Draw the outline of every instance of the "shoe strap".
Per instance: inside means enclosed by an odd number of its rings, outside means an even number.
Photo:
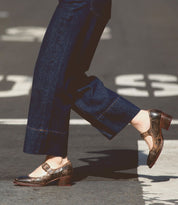
[[[153,129],[149,129],[149,130],[145,132],[140,134],[143,139],[148,136],[152,136],[153,135],[152,130]]]
[[[53,170],[47,162],[43,163],[42,166],[43,170],[44,170],[49,173],[53,173]]]
[[[65,168],[63,167],[66,167],[68,165],[72,166],[70,161],[69,161],[65,164],[64,165],[64,166],[56,169],[52,169],[48,163],[46,162],[45,161],[42,165],[43,171],[44,169],[47,173],[51,174],[54,173],[55,170],[61,169],[61,170]]]

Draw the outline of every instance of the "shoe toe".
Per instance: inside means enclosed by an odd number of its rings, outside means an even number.
[[[28,182],[31,178],[28,176],[20,176],[16,178],[15,177],[14,182]]]
[[[149,153],[147,160],[147,164],[149,167],[150,168],[155,164],[156,160],[157,160],[160,153],[160,151],[153,150],[152,149]]]

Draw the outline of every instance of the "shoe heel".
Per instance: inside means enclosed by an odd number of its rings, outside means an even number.
[[[71,186],[72,182],[72,177],[70,176],[63,176],[65,177],[60,177],[60,178],[58,182],[58,186]]]
[[[172,116],[169,115],[164,113],[161,113],[161,120],[160,124],[161,128],[168,130],[170,126],[172,120]]]

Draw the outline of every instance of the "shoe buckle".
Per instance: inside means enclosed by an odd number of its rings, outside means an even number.
[[[43,169],[47,172],[50,168],[49,164],[45,162],[42,166]]]

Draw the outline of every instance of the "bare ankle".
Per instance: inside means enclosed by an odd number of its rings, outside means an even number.
[[[140,110],[140,112],[132,119],[131,124],[134,128],[135,128],[141,133],[142,133],[148,130],[150,126],[150,122],[149,115],[147,110]]]
[[[51,155],[47,155],[45,161],[52,161],[60,165],[61,164],[63,164],[67,162],[68,160],[68,158],[67,157],[63,158],[63,157]]]

